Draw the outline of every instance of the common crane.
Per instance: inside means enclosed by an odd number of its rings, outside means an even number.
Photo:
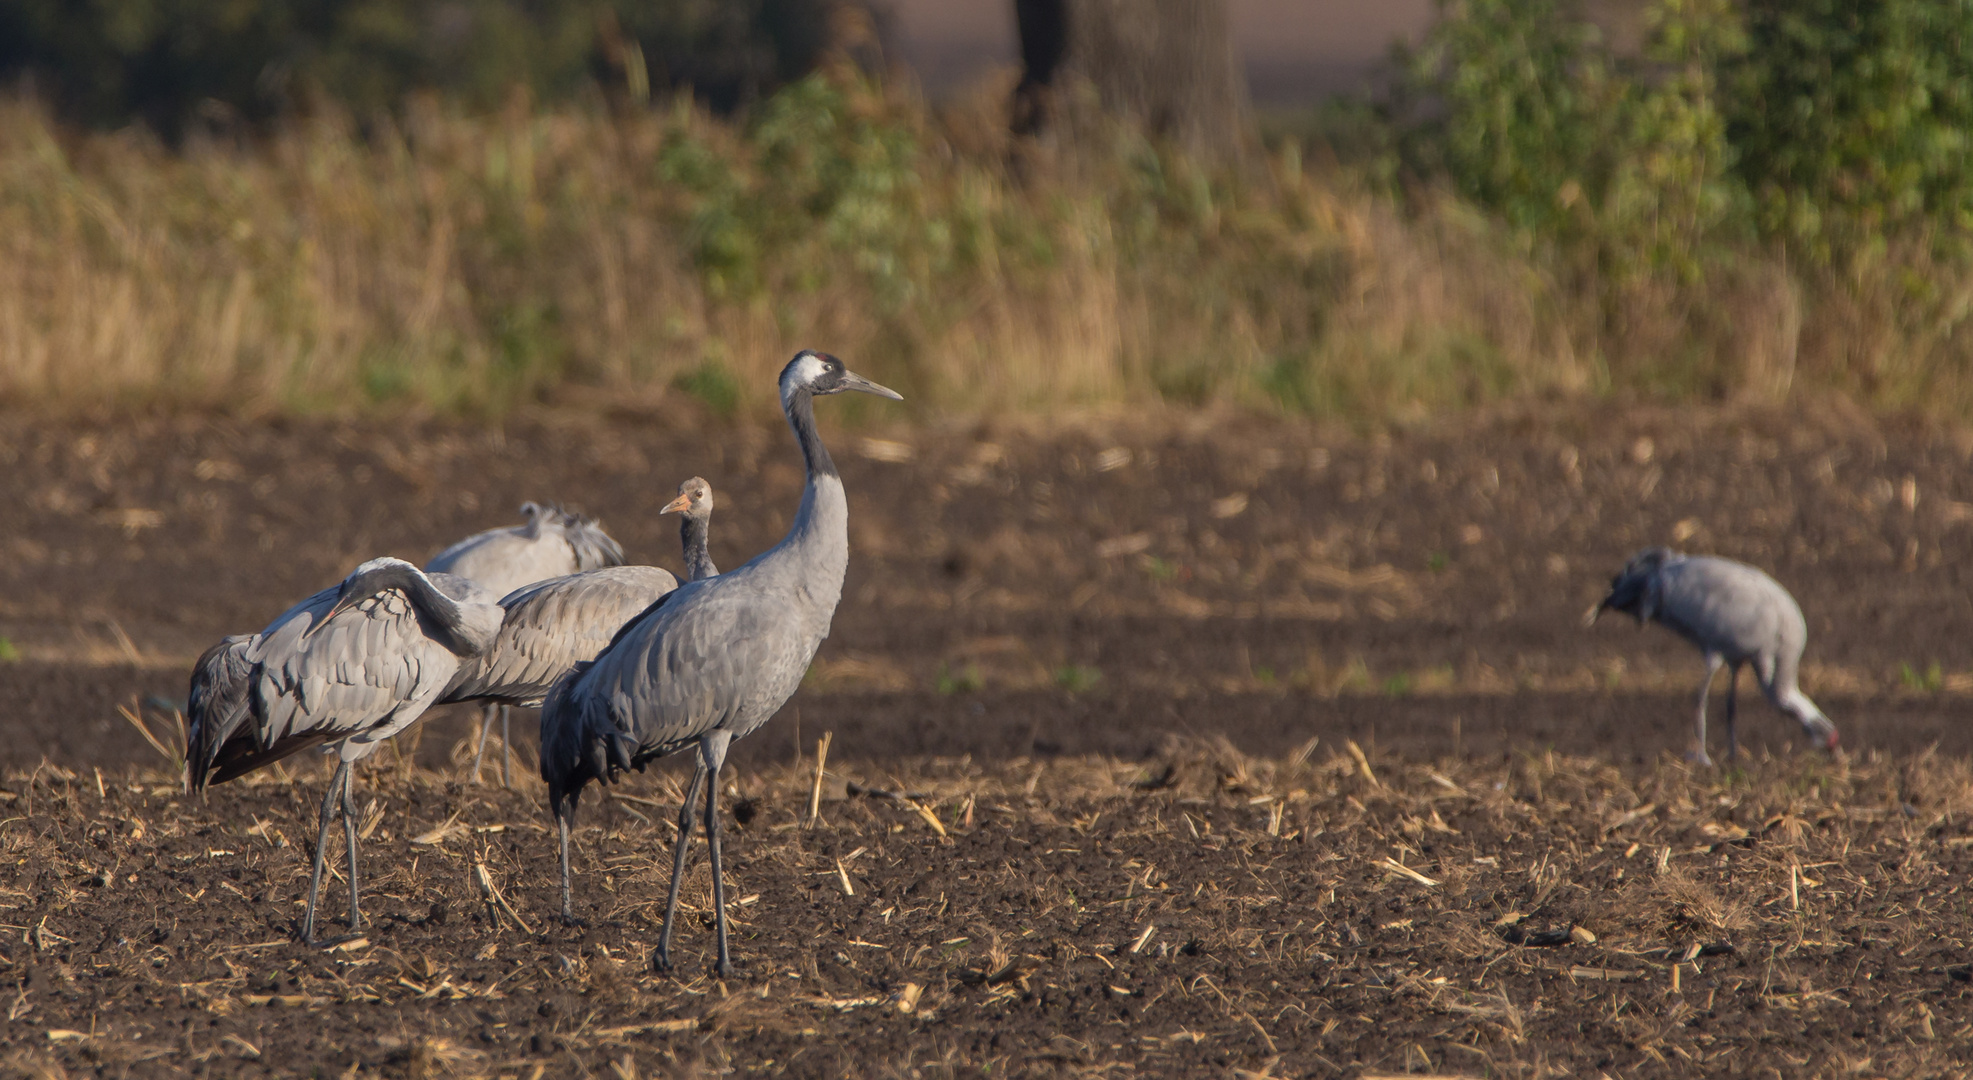
[[[556,684],[543,707],[541,767],[560,834],[563,919],[573,922],[569,862],[569,834],[580,791],[591,780],[611,782],[621,773],[677,751],[697,749],[696,769],[683,799],[666,913],[653,964],[669,969],[671,936],[692,832],[692,804],[702,783],[717,927],[717,971],[731,973],[717,809],[718,779],[729,745],[764,724],[794,692],[825,636],[840,598],[848,557],[847,504],[841,479],[814,426],[813,397],[853,390],[901,401],[899,394],[852,373],[834,356],[804,349],[786,365],[779,379],[781,403],[805,460],[807,483],[791,527],[781,542],[739,568],[711,578],[686,583],[622,629],[604,652]]]
[[[1797,686],[1797,675],[1807,636],[1806,622],[1796,601],[1777,581],[1755,567],[1719,557],[1686,555],[1663,548],[1650,548],[1636,553],[1612,580],[1609,594],[1585,616],[1585,625],[1592,624],[1605,608],[1632,614],[1640,624],[1654,620],[1698,647],[1704,655],[1706,674],[1697,694],[1694,760],[1709,766],[1713,763],[1706,749],[1706,711],[1708,690],[1722,664],[1731,667],[1726,715],[1729,760],[1737,756],[1736,703],[1738,674],[1743,665],[1751,664],[1762,692],[1776,708],[1798,721],[1814,746],[1833,750],[1840,738],[1834,725]]]
[[[474,581],[444,573],[427,575],[406,561],[384,557],[363,563],[339,585],[318,593],[285,612],[257,635],[228,638],[208,651],[196,665],[190,689],[187,766],[191,788],[200,792],[317,745],[333,744],[340,761],[323,799],[302,939],[312,943],[328,828],[339,805],[345,824],[349,869],[351,933],[361,930],[352,765],[416,721],[439,696],[462,660],[485,650],[499,627],[501,610],[490,592]]]

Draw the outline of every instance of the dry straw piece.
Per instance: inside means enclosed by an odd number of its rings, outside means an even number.
[[[833,732],[826,732],[818,743],[813,786],[810,796],[807,824],[812,826],[818,821],[828,752]]]

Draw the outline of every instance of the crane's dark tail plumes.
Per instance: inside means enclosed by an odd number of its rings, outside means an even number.
[[[520,508],[528,520],[521,535],[530,540],[538,539],[545,524],[557,527],[572,550],[579,572],[624,564],[625,557],[620,545],[603,530],[595,519],[566,509],[555,503],[543,504],[528,502]]]
[[[559,679],[545,697],[541,711],[541,774],[548,787],[549,809],[557,822],[560,844],[562,918],[567,925],[580,924],[573,911],[569,843],[581,791],[591,781],[610,782],[617,773],[630,768],[632,746],[605,716],[598,730],[583,702],[573,696],[574,687],[591,663],[581,662]]]
[[[188,692],[186,768],[191,789],[202,793],[225,747],[241,730],[250,713],[252,666],[245,656],[251,637],[231,635],[207,650],[195,663]]]
[[[602,529],[593,518],[561,510],[561,522],[565,536],[573,551],[579,571],[584,571],[625,564],[625,555],[619,544]]]

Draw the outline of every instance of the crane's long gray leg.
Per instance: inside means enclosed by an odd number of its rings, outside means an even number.
[[[1715,765],[1706,750],[1707,736],[1706,709],[1709,689],[1724,661],[1723,656],[1716,652],[1709,652],[1704,656],[1707,668],[1705,678],[1698,690],[1696,705],[1696,745],[1690,756],[1691,760],[1709,767]]]
[[[674,865],[658,947],[653,959],[654,968],[659,971],[667,971],[671,968],[670,947],[676,914],[690,844],[694,814],[693,804],[700,784],[706,773],[703,758],[695,766],[695,771],[682,800],[674,853]]]
[[[554,810],[558,825],[560,846],[562,919],[565,925],[573,926],[585,925],[573,914],[570,861],[570,837],[576,802],[575,794],[557,793]]]
[[[481,783],[481,770],[485,744],[489,736],[495,713],[499,706],[489,702],[482,710],[479,733],[470,782],[476,785]]]
[[[729,732],[717,731],[701,741],[702,769],[708,777],[705,807],[705,826],[707,834],[716,921],[717,951],[716,972],[722,976],[731,976],[734,971],[728,947],[728,927],[725,906],[717,798],[718,782],[730,738]]]
[[[346,762],[340,771],[344,781],[342,797],[343,818],[345,826],[350,897],[350,933],[355,934],[361,932],[361,922],[357,854],[358,844],[356,810],[353,795],[353,771]]]
[[[1730,762],[1737,760],[1738,752],[1737,743],[1736,720],[1737,681],[1741,667],[1741,663],[1733,663],[1729,669],[1729,690],[1726,706],[1726,727],[1728,742],[1728,757]]]
[[[330,824],[340,804],[340,796],[350,767],[348,761],[342,761],[332,778],[321,805],[317,843],[313,862],[308,899],[301,936],[304,943],[313,945],[315,915],[321,879],[324,867],[326,841]]]

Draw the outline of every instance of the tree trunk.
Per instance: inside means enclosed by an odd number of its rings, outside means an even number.
[[[1199,157],[1230,162],[1242,156],[1248,140],[1249,105],[1244,77],[1232,44],[1226,0],[1014,0],[1025,72],[1014,96],[1012,123],[1017,134],[1053,136],[1072,141],[1085,134],[1091,109],[1132,124]]]

